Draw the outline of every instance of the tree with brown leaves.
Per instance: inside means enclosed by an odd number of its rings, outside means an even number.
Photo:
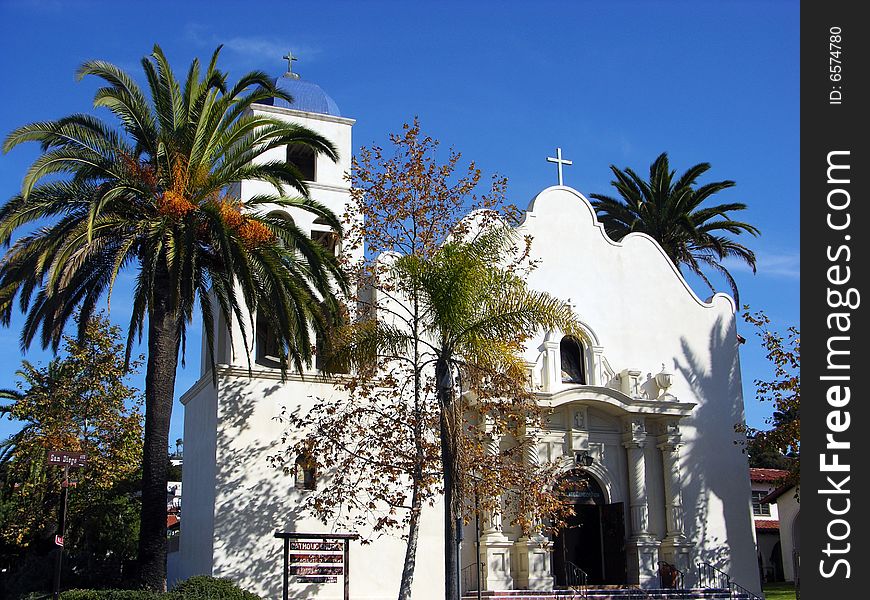
[[[342,518],[349,527],[369,526],[373,533],[396,529],[407,532],[406,557],[398,597],[410,598],[422,507],[443,493],[445,505],[445,597],[456,598],[459,569],[457,537],[462,518],[478,507],[491,513],[501,510],[499,497],[506,494],[514,520],[528,530],[560,507],[553,482],[553,467],[527,458],[535,440],[531,432],[541,415],[527,388],[527,371],[520,354],[527,338],[542,328],[572,329],[574,321],[568,306],[546,294],[528,290],[522,276],[530,240],[520,240],[505,222],[514,219],[518,211],[504,202],[505,180],[496,176],[487,194],[475,195],[482,174],[472,163],[458,174],[460,155],[451,149],[444,165],[434,159],[438,142],[422,135],[417,121],[390,138],[395,150],[388,158],[381,147],[363,148],[354,161],[352,200],[346,215],[348,246],[366,249],[361,262],[347,265],[359,281],[357,321],[333,332],[326,368],[355,370],[345,383],[346,399],[325,400],[309,415],[288,417],[292,429],[310,432],[294,444],[290,455],[311,455],[330,476],[328,485],[311,497],[311,506],[322,519]],[[489,441],[509,432],[520,441],[511,449],[494,448]]]
[[[766,430],[758,430],[746,427],[742,428],[752,439],[752,445],[757,449],[774,451],[791,459],[790,471],[794,482],[799,479],[800,459],[800,330],[793,326],[788,328],[785,335],[772,328],[770,319],[763,311],[751,312],[747,309],[743,315],[745,321],[754,326],[757,334],[762,339],[762,347],[767,353],[766,357],[772,363],[774,375],[770,380],[755,379],[758,400],[762,402],[770,402],[774,410],[767,422],[772,428]]]

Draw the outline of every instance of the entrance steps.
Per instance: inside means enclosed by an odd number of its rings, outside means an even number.
[[[602,586],[576,590],[565,590],[537,591],[525,590],[483,591],[479,594],[481,599],[492,600],[751,600],[752,596],[735,592],[730,592],[726,589],[689,589],[685,590],[665,589],[646,589],[615,586]],[[477,600],[478,596],[477,592],[471,591],[463,594],[463,600]]]

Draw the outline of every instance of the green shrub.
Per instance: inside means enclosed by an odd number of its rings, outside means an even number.
[[[61,600],[180,600],[179,595],[172,593],[160,593],[143,590],[69,590],[64,592],[60,595]]]
[[[194,576],[176,585],[172,591],[184,600],[262,600],[259,596],[241,589],[232,580],[216,578],[208,576]]]
[[[172,591],[163,593],[140,590],[67,590],[60,595],[61,600],[262,600],[258,595],[240,589],[235,583],[228,579],[222,579],[206,576],[195,576],[176,585]]]

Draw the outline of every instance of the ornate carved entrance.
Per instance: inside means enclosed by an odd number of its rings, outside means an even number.
[[[587,574],[589,584],[618,584],[626,582],[625,528],[623,503],[606,503],[606,497],[600,485],[595,478],[581,468],[567,473],[562,482],[566,502],[572,502],[575,514],[567,520],[566,527],[559,532],[554,540],[553,563],[555,581],[557,586],[569,585],[571,566],[575,565]]]

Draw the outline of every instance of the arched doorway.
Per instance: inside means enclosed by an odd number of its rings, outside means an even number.
[[[567,519],[566,525],[555,537],[553,555],[553,573],[557,587],[572,584],[570,572],[572,564],[583,570],[588,576],[588,584],[620,584],[626,582],[625,532],[623,503],[608,503],[602,487],[592,475],[583,469],[576,469],[566,473],[561,482],[565,501],[573,504],[575,514]]]

